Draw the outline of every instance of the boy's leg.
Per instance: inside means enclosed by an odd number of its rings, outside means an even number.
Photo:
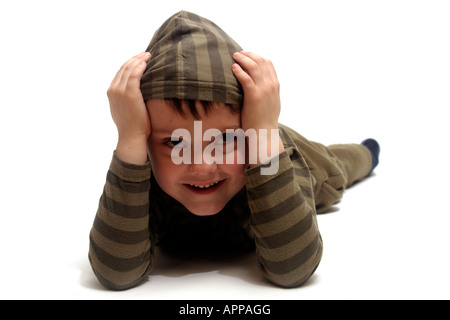
[[[341,144],[328,146],[308,140],[290,128],[280,125],[280,129],[290,137],[306,161],[311,172],[313,185],[313,190],[316,207],[318,213],[326,212],[330,207],[341,199],[345,189],[349,187],[355,182],[364,178],[372,171],[372,158],[371,153],[367,147],[361,144]]]
[[[372,157],[368,148],[360,144],[339,144],[328,146],[328,147],[316,142],[310,142],[316,149],[321,151],[321,154],[314,153],[306,156],[314,170],[310,171],[315,178],[316,184],[314,188],[317,213],[327,212],[330,207],[341,200],[345,190],[356,182],[365,178],[371,172],[372,166]]]
[[[371,172],[372,168],[372,157],[370,152],[368,148],[361,144],[337,144],[335,145],[330,145],[328,148],[333,155],[338,159],[338,163],[340,166],[346,178],[347,182],[345,187],[349,187],[358,181],[363,179]]]

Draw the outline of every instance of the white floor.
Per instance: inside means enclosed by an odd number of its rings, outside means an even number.
[[[80,1],[73,5],[57,1],[0,4],[0,30],[9,30],[2,41],[7,44],[0,54],[1,80],[0,135],[2,150],[0,161],[0,242],[1,256],[0,271],[0,299],[391,299],[450,299],[450,195],[448,110],[450,106],[450,35],[449,4],[444,1],[336,1],[295,2],[295,7],[260,1],[231,4],[218,12],[201,1],[173,2],[155,7],[148,1],[104,2]],[[324,257],[314,276],[303,287],[287,290],[270,285],[258,274],[254,255],[222,260],[195,259],[191,260],[176,259],[158,252],[155,269],[148,282],[134,289],[122,292],[106,291],[98,283],[87,261],[88,237],[116,139],[115,128],[110,118],[106,90],[115,72],[128,57],[144,50],[155,29],[171,14],[183,8],[211,18],[248,49],[272,59],[277,70],[282,87],[282,113],[279,121],[296,129],[310,139],[328,144],[360,141],[369,136],[379,139],[382,149],[380,164],[373,176],[348,190],[333,212],[318,217],[324,244]]]
[[[348,190],[335,212],[319,216],[320,227],[325,246],[324,257],[314,276],[302,287],[295,289],[281,289],[265,281],[257,271],[255,256],[250,254],[240,258],[217,260],[199,259],[187,260],[174,258],[158,252],[154,272],[147,283],[126,292],[114,293],[103,290],[93,275],[83,250],[64,261],[55,273],[62,278],[56,282],[51,273],[42,281],[45,288],[45,282],[58,283],[57,297],[112,299],[268,299],[449,299],[450,277],[448,273],[450,262],[448,251],[450,240],[448,229],[450,220],[448,210],[432,203],[427,204],[427,199],[433,196],[429,193],[417,192],[422,188],[412,185],[392,183],[387,162],[389,158],[386,154],[376,175]],[[44,290],[43,294],[54,296],[56,292]],[[35,294],[39,295],[42,289],[36,288]],[[414,196],[415,191],[421,195]]]

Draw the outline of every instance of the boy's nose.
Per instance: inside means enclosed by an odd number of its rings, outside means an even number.
[[[208,164],[203,161],[201,164],[190,164],[190,169],[193,175],[201,175],[214,173],[217,169],[217,167],[216,163]]]

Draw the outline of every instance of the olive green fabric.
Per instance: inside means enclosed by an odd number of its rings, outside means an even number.
[[[241,47],[220,28],[209,20],[189,12],[181,11],[169,18],[155,33],[146,51],[152,52],[152,56],[148,64],[141,81],[141,89],[145,101],[154,98],[173,98],[191,100],[199,100],[237,104],[242,103],[243,93],[240,85],[232,72],[232,66],[234,62],[232,56],[234,52],[241,51]]]

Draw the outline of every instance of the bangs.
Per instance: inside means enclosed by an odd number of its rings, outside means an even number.
[[[167,101],[171,107],[181,115],[184,116],[186,115],[182,105],[186,106],[190,114],[197,120],[201,118],[198,112],[196,105],[196,100],[185,100],[173,98],[165,99],[166,103]],[[202,107],[206,114],[211,111],[214,103],[215,102],[200,100],[199,101]],[[238,104],[224,104],[231,113],[236,114],[241,111],[241,106]]]

